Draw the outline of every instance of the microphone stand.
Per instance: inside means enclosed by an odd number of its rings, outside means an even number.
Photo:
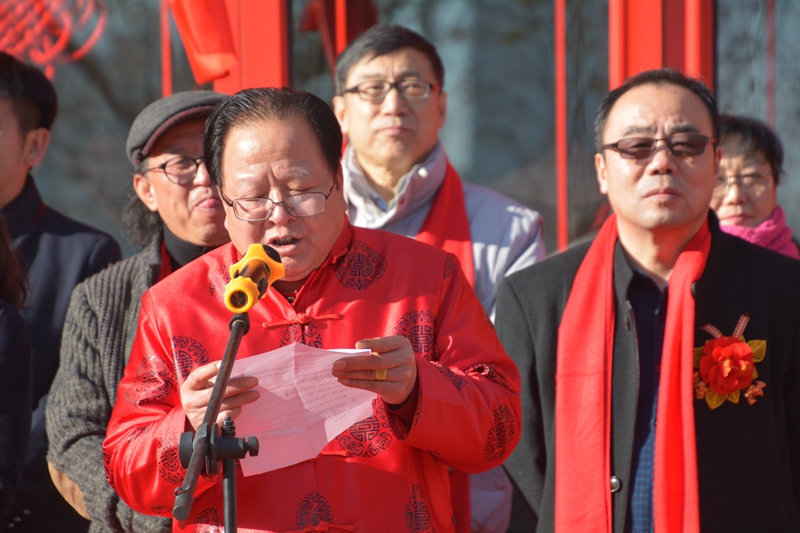
[[[219,474],[219,461],[223,462],[223,482],[224,524],[226,533],[237,533],[236,484],[236,459],[258,455],[258,440],[254,437],[236,438],[234,421],[229,417],[225,418],[221,430],[215,422],[218,416],[242,337],[249,331],[250,324],[247,312],[234,314],[229,326],[231,332],[203,421],[196,433],[186,432],[181,435],[179,447],[179,456],[183,467],[188,469],[183,485],[174,491],[176,495],[173,516],[182,523],[188,518],[194,499],[194,494],[201,471],[204,465],[206,473],[213,476]]]

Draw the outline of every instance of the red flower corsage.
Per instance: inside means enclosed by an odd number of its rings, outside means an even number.
[[[758,340],[746,342],[743,333],[750,316],[746,313],[740,319],[732,336],[723,336],[718,329],[711,325],[707,325],[702,328],[714,337],[701,348],[695,348],[694,365],[699,370],[694,373],[694,391],[697,399],[704,399],[711,409],[715,409],[727,400],[736,404],[740,401],[741,391],[746,389],[744,395],[749,405],[755,404],[757,397],[764,395],[763,390],[767,385],[761,381],[753,381],[759,376],[754,365],[763,360],[766,352],[766,341]]]

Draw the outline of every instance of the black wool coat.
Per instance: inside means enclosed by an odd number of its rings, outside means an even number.
[[[800,532],[800,297],[800,262],[720,232],[716,216],[709,214],[712,242],[705,271],[692,288],[696,300],[694,346],[701,347],[711,336],[700,328],[709,323],[730,336],[741,316],[748,312],[751,318],[743,334],[746,340],[766,340],[765,358],[756,365],[759,380],[765,382],[764,395],[752,406],[742,397],[738,404],[727,401],[712,411],[705,400],[694,399],[701,531],[725,533],[764,531]],[[574,278],[589,248],[588,242],[512,275],[505,280],[499,291],[496,327],[503,344],[520,369],[522,381],[521,398],[523,413],[521,442],[504,465],[542,533],[553,530],[555,483],[555,381],[558,329]],[[632,273],[617,243],[614,268],[616,302],[614,350],[612,377],[612,473],[621,483],[613,494],[614,532],[623,532],[628,501],[638,393],[639,364],[633,313],[626,295]]]
[[[71,294],[77,284],[122,258],[119,247],[111,236],[65,216],[47,206],[43,201],[34,183],[33,178],[29,176],[21,193],[0,211],[12,241],[12,246],[26,272],[30,286],[27,298],[19,314],[27,330],[33,364],[32,414],[29,445],[23,477],[15,500],[2,526],[19,533],[53,531],[64,533],[83,533],[89,524],[63,500],[50,479],[46,459],[48,444],[45,428],[45,412],[49,389],[58,367],[62,328]]]

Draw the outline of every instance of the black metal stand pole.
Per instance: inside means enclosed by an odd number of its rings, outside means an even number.
[[[223,486],[224,514],[225,532],[231,531],[235,533],[237,531],[236,486],[236,460],[233,458],[225,458],[223,461]],[[223,423],[222,430],[222,438],[231,438],[235,436],[235,429],[233,420],[227,416]]]
[[[182,486],[175,491],[176,497],[172,515],[179,521],[187,520],[194,500],[194,494],[203,465],[208,475],[215,475],[219,473],[219,462],[223,461],[223,495],[226,533],[235,533],[237,529],[236,492],[236,470],[235,461],[249,455],[254,456],[258,455],[258,441],[253,437],[235,439],[235,426],[229,417],[224,421],[222,433],[215,422],[219,414],[241,339],[249,331],[249,319],[246,313],[235,314],[230,323],[231,334],[226,348],[203,422],[194,435],[190,432],[183,433],[180,440],[179,453],[182,465],[188,470]]]

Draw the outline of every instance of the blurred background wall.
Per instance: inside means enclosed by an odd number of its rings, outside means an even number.
[[[493,187],[540,211],[544,217],[548,251],[555,251],[554,90],[553,0],[374,0],[381,22],[399,22],[421,33],[437,45],[446,67],[445,89],[449,94],[448,120],[441,136],[452,161],[464,179]],[[34,173],[45,200],[60,211],[116,235],[127,256],[134,252],[119,233],[120,209],[131,189],[131,168],[123,149],[129,125],[140,110],[161,95],[160,0],[106,0],[108,19],[101,38],[84,59],[56,66],[53,80],[61,102],[48,155]],[[571,0],[567,2],[567,43],[570,239],[580,238],[603,213],[604,198],[598,193],[593,168],[593,117],[608,88],[608,9],[607,0]],[[716,0],[716,90],[722,111],[751,114],[767,120],[766,91],[767,12],[763,0]],[[800,68],[793,59],[800,51],[800,42],[791,25],[800,18],[800,3],[775,0],[775,124],[785,143],[787,178],[780,188],[779,199],[796,234],[800,231],[800,177],[792,170],[800,155],[795,147],[800,139],[800,107],[795,96],[800,82]],[[330,102],[334,90],[319,33],[297,31],[306,7],[306,0],[289,0],[291,19],[291,78],[293,87],[308,90]],[[173,90],[197,88],[176,29],[172,28]],[[87,36],[75,34],[75,47]]]

